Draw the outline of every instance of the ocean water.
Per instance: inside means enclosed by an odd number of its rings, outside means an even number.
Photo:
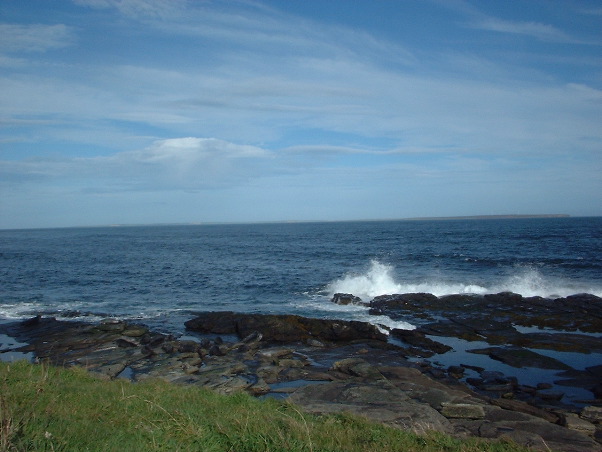
[[[353,293],[366,301],[377,295],[412,292],[429,292],[439,296],[454,293],[493,293],[511,291],[527,296],[557,297],[586,292],[602,297],[602,218],[591,218],[560,218],[342,222],[74,228],[0,231],[0,319],[24,318],[38,314],[81,319],[121,318],[143,322],[154,328],[176,334],[184,332],[183,322],[199,311],[212,310],[271,313],[290,313],[314,317],[369,321],[399,328],[413,328],[410,323],[368,315],[366,307],[340,306],[329,301],[335,292]]]

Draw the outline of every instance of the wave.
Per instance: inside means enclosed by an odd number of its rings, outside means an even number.
[[[384,334],[389,334],[389,330],[397,329],[413,330],[416,326],[408,322],[401,320],[394,320],[385,315],[373,315],[369,313],[369,309],[361,305],[341,305],[333,303],[328,300],[322,295],[305,293],[309,297],[309,301],[305,300],[292,303],[292,307],[298,310],[299,315],[324,318],[366,322],[377,326]]]
[[[368,301],[377,296],[387,294],[424,292],[439,296],[454,294],[475,294],[479,295],[509,291],[526,297],[533,296],[538,296],[550,298],[564,297],[578,293],[589,293],[602,297],[602,289],[599,285],[585,284],[579,282],[562,280],[544,276],[539,269],[528,266],[518,266],[513,268],[512,274],[498,281],[487,283],[464,282],[436,278],[419,282],[411,282],[398,280],[395,275],[395,270],[393,266],[372,260],[368,269],[362,273],[351,273],[329,283],[326,290],[332,295],[336,293],[350,293],[360,298],[364,301]]]

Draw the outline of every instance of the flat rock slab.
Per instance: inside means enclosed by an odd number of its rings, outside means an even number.
[[[349,381],[339,381],[318,385],[306,386],[299,389],[290,396],[289,400],[302,407],[309,412],[320,414],[338,412],[348,412],[365,417],[372,420],[415,431],[435,430],[452,434],[453,428],[449,420],[428,405],[414,402],[405,394],[387,382],[383,381],[370,384],[360,381],[351,380]]]
[[[393,294],[375,297],[370,303],[372,314],[390,316],[395,319],[402,319],[408,321],[416,320],[418,324],[424,324],[425,319],[433,322],[437,319],[444,318],[465,324],[465,328],[485,332],[490,331],[511,330],[513,325],[530,326],[569,331],[602,332],[602,298],[589,294],[577,294],[564,298],[550,299],[538,297],[523,297],[519,294],[508,292],[495,294],[479,295],[458,294],[439,297],[426,293]]]
[[[185,324],[190,331],[211,332],[219,334],[238,334],[241,338],[258,331],[266,341],[285,342],[306,342],[310,340],[339,341],[347,341],[363,339],[374,339],[386,342],[387,336],[375,326],[366,322],[318,319],[307,318],[295,315],[279,315],[247,314],[226,311],[222,312],[209,312],[199,313],[195,319],[189,320]]]

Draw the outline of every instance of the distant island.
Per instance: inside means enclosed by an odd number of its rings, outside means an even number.
[[[440,217],[420,217],[406,218],[406,220],[471,220],[504,219],[519,219],[542,218],[567,218],[571,216],[567,214],[514,214],[510,215],[506,215],[486,215],[464,216]]]
[[[173,223],[143,223],[98,225],[82,226],[68,226],[65,228],[124,227],[142,227],[181,226],[231,225],[268,224],[286,224],[309,223],[370,222],[393,221],[434,221],[457,220],[486,220],[509,219],[524,219],[547,218],[570,218],[569,214],[507,214],[501,215],[496,215],[451,216],[437,217],[416,217],[394,218],[353,219],[347,220],[274,220],[247,222],[243,221],[237,222],[233,221],[215,222],[195,222]]]

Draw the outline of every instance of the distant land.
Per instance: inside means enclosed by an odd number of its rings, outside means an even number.
[[[394,218],[357,219],[347,220],[279,220],[268,221],[210,222],[186,222],[164,223],[137,223],[107,224],[68,226],[25,228],[17,228],[20,229],[58,229],[81,228],[118,227],[177,226],[208,225],[267,224],[324,223],[367,222],[392,221],[435,221],[458,220],[482,220],[515,219],[550,218],[567,218],[572,216],[567,214],[499,214],[497,215],[450,216],[438,217],[416,217]],[[1,227],[0,230],[5,230]]]
[[[343,220],[279,220],[257,221],[247,222],[243,221],[237,222],[198,222],[176,223],[129,224],[119,224],[105,225],[111,227],[144,226],[175,226],[198,225],[220,225],[243,224],[275,224],[318,223],[372,222],[387,221],[434,221],[457,220],[485,220],[508,219],[522,219],[545,218],[567,218],[571,216],[567,214],[505,214],[501,215],[496,215],[451,216],[439,217],[416,217],[394,218],[359,219]]]
[[[506,215],[487,215],[465,216],[439,217],[420,217],[406,218],[406,220],[476,220],[499,219],[518,219],[541,218],[567,218],[571,216],[567,214],[514,214],[510,215],[508,214]]]

